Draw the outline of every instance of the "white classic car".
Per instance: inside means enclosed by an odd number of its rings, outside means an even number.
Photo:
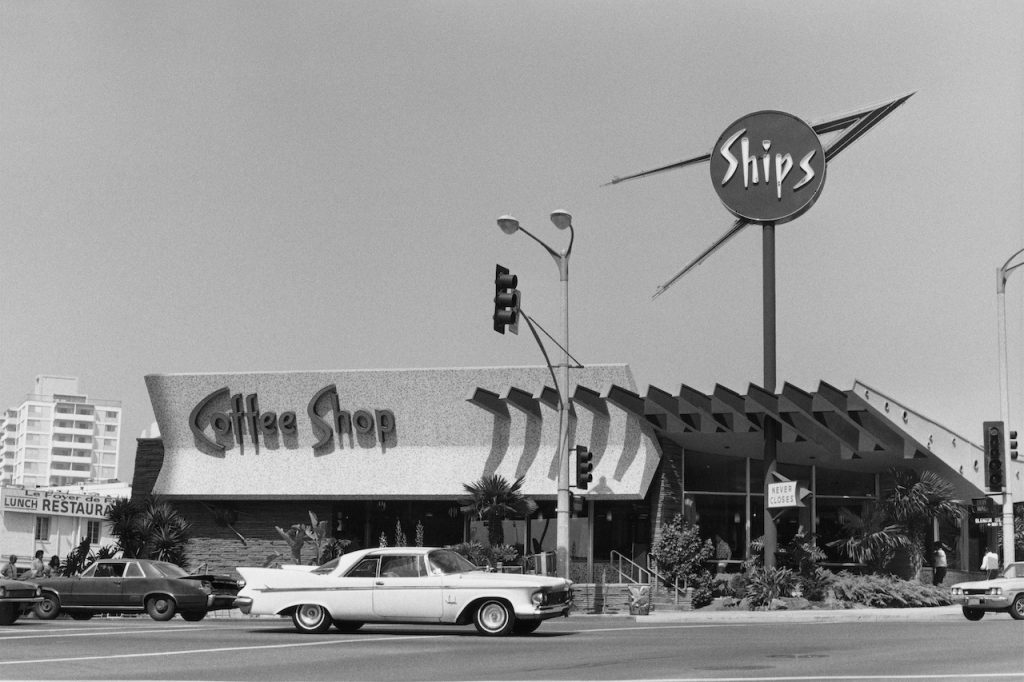
[[[963,614],[968,619],[973,621],[980,620],[986,611],[1006,611],[1013,619],[1024,620],[1024,562],[1015,562],[1008,565],[1000,577],[991,580],[960,583],[951,586],[951,595],[954,602],[962,605]]]
[[[480,634],[490,636],[533,633],[544,619],[568,615],[572,594],[570,580],[544,576],[485,572],[455,552],[444,548],[400,547],[357,550],[308,571],[247,567],[236,568],[245,582],[234,603],[245,614],[290,616],[297,630],[304,633],[324,633],[333,625],[342,632],[353,632],[366,623],[474,624]]]

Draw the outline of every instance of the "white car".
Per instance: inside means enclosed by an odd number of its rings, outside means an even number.
[[[234,603],[245,614],[290,616],[297,630],[304,633],[324,633],[333,625],[342,632],[353,632],[366,623],[474,624],[480,635],[530,634],[546,619],[568,615],[572,599],[571,580],[544,576],[485,572],[452,550],[440,548],[400,547],[360,550],[343,555],[310,571],[247,567],[236,568],[245,582]]]
[[[951,586],[951,595],[954,602],[962,605],[962,610],[965,617],[973,621],[980,620],[986,611],[1006,611],[1013,619],[1024,620],[1024,562],[1009,563],[1001,576],[991,580],[960,583]]]

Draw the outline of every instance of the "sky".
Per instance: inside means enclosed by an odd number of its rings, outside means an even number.
[[[82,393],[123,405],[121,478],[131,481],[136,439],[154,420],[144,381],[146,374],[539,365],[545,360],[529,333],[497,335],[491,325],[494,269],[499,262],[518,275],[523,311],[558,337],[561,291],[555,262],[526,235],[504,235],[494,221],[507,213],[559,252],[568,238],[548,221],[553,210],[570,211],[576,235],[570,259],[570,352],[581,364],[628,363],[642,394],[650,384],[674,393],[682,383],[709,393],[718,383],[741,393],[763,380],[760,226],[749,227],[657,299],[655,290],[726,231],[733,219],[715,194],[706,163],[608,187],[610,179],[709,152],[723,130],[744,114],[773,108],[814,123],[915,92],[909,101],[830,163],[820,199],[804,216],[776,228],[777,389],[786,381],[813,392],[821,380],[847,390],[858,379],[974,442],[981,442],[981,421],[1000,418],[996,271],[1024,242],[1024,3],[1009,1],[714,2],[656,1],[195,2],[0,0],[0,224],[4,246],[0,280],[0,406],[18,405],[41,374],[79,376]],[[1009,278],[1006,293],[1011,424],[1024,428],[1024,280]]]

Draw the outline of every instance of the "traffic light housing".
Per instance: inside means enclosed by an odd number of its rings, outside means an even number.
[[[586,490],[589,484],[593,479],[592,471],[593,469],[593,453],[589,451],[586,446],[578,445],[576,448],[576,488],[582,490]]]
[[[999,492],[1003,491],[1004,481],[1003,456],[1005,443],[1004,438],[1004,424],[1000,421],[988,421],[983,423],[984,437],[984,473],[987,489],[991,492]]]
[[[1018,444],[1017,437],[1018,439],[1017,431],[1011,430],[1009,433],[1009,449],[1010,459],[1017,460],[1019,456],[1018,448]]]
[[[517,288],[517,276],[513,274],[506,268],[496,264],[493,327],[495,331],[504,334],[506,327],[514,334],[518,334],[518,324],[520,313],[520,293]]]

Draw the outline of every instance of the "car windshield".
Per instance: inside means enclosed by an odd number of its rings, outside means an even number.
[[[340,556],[323,564],[312,570],[312,573],[317,574],[328,574],[334,571],[338,567]]]
[[[478,570],[478,568],[460,554],[450,550],[434,550],[429,553],[428,559],[432,572],[446,574],[452,574]]]

